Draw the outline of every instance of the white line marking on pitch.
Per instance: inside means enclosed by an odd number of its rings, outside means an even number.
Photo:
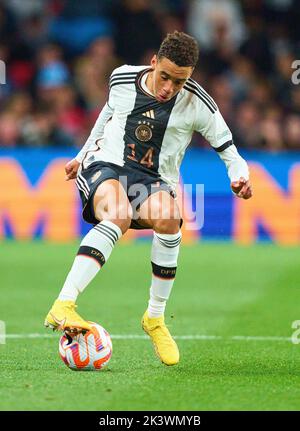
[[[287,341],[291,342],[291,337],[269,336],[228,336],[206,335],[181,335],[177,336],[174,336],[175,339],[180,340],[220,340],[247,341]],[[6,334],[6,339],[16,339],[25,338],[29,339],[42,338],[55,338],[60,334],[50,334],[34,333],[29,334]],[[146,335],[142,335],[129,334],[125,335],[111,335],[112,339],[122,339],[126,340],[131,339],[146,339],[150,338]]]

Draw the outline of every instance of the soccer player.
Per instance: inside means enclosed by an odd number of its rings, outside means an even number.
[[[194,38],[182,32],[175,31],[164,39],[157,54],[153,56],[150,66],[121,66],[111,73],[109,97],[96,122],[86,143],[75,159],[68,162],[65,168],[67,180],[75,179],[83,203],[83,219],[94,225],[82,241],[72,267],[58,297],[45,319],[45,325],[57,330],[70,331],[90,330],[90,325],[75,310],[77,297],[87,286],[107,261],[116,243],[129,228],[149,228],[153,230],[153,238],[151,254],[152,274],[148,307],[142,318],[142,327],[151,338],[158,356],[165,365],[175,365],[179,360],[178,348],[164,322],[164,311],[174,282],[181,239],[181,218],[174,191],[179,179],[179,168],[186,149],[191,140],[194,131],[201,133],[225,163],[234,193],[240,198],[247,199],[252,195],[247,164],[238,153],[232,139],[232,135],[214,101],[200,85],[190,77],[198,60],[198,46]]]

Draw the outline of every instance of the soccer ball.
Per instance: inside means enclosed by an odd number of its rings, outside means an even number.
[[[100,325],[93,322],[88,322],[92,324],[92,329],[84,334],[81,333],[76,335],[66,334],[62,335],[59,341],[59,353],[62,360],[70,369],[80,371],[98,371],[105,367],[108,363],[112,354],[112,344],[110,334]]]

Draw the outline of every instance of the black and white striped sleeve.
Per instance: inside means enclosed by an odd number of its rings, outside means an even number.
[[[239,154],[236,147],[233,142],[232,134],[218,109],[213,113],[212,113],[206,109],[206,116],[204,110],[202,110],[202,117],[200,123],[201,125],[198,130],[207,140],[225,164],[230,181],[236,181],[243,177],[247,180],[249,179],[249,171],[247,163]]]
[[[79,153],[77,154],[76,159],[77,161],[82,162],[86,153],[95,143],[95,142],[103,137],[104,129],[105,126],[108,120],[112,117],[113,113],[113,109],[106,103],[102,110],[101,111],[91,132],[85,144]]]
[[[240,177],[244,177],[246,180],[249,179],[249,171],[247,163],[239,154],[236,147],[233,142],[232,134],[217,106],[214,100],[206,92],[201,86],[191,79],[192,82],[187,84],[195,93],[196,98],[195,121],[195,130],[199,132],[209,143],[226,165],[228,175],[231,181],[237,181]]]
[[[137,75],[137,71],[129,71],[131,70],[126,71],[124,67],[122,67],[115,70],[110,77],[109,86],[110,94],[114,86],[128,84],[133,84],[135,81]]]
[[[232,136],[231,132],[223,118],[219,110],[217,105],[213,99],[196,81],[189,79],[186,84],[187,89],[194,94],[195,111],[195,119],[194,128],[208,141],[215,151],[222,152],[232,144]]]
[[[227,169],[227,172],[231,182],[237,181],[242,177],[248,180],[249,178],[249,170],[247,162],[241,157],[235,145],[231,143],[231,145],[218,154],[225,164]]]

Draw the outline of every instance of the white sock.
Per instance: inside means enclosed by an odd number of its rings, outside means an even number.
[[[86,287],[96,275],[100,269],[108,259],[116,242],[122,235],[121,229],[115,224],[109,221],[103,221],[93,227],[83,239],[80,246],[72,267],[66,279],[63,287],[57,299],[76,301],[77,297]]]
[[[166,303],[170,295],[175,278],[180,244],[181,240],[181,230],[177,234],[158,234],[154,232],[151,255],[152,271],[152,281],[150,289],[150,298],[148,304],[148,315],[152,318],[163,316],[165,311]]]

